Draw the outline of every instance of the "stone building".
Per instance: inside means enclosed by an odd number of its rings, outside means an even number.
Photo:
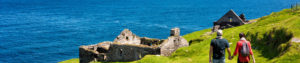
[[[248,21],[247,22],[244,14],[240,14],[240,16],[239,16],[232,10],[229,11],[217,21],[213,23],[214,25],[212,30],[213,32],[219,29],[222,29],[229,28],[242,25],[247,23]]]
[[[120,34],[114,41],[115,42],[103,42],[94,45],[80,46],[79,51],[79,53],[80,63],[88,63],[92,61],[103,61],[107,62],[122,61],[133,61],[138,60],[145,56],[146,55],[154,55],[169,56],[180,47],[184,47],[189,46],[188,42],[182,37],[180,35],[180,29],[178,28],[173,28],[170,33],[170,37],[167,37],[169,38],[164,40],[162,39],[156,39],[144,37],[140,38],[142,37],[137,36],[127,29],[123,30]]]

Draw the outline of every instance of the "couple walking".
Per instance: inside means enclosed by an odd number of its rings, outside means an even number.
[[[228,41],[222,37],[223,33],[222,34],[222,30],[218,30],[217,32],[217,36],[214,40],[213,38],[210,45],[209,58],[209,62],[212,63],[225,63],[225,51],[226,49],[229,56],[228,57],[229,60],[233,59],[234,55],[235,57],[237,53],[238,55],[239,53],[237,63],[248,63],[250,60],[250,54],[253,60],[253,63],[255,63],[255,61],[251,46],[250,42],[245,39],[245,35],[244,33],[240,33],[239,36],[240,40],[237,43],[233,56],[231,56],[231,52],[230,50]]]

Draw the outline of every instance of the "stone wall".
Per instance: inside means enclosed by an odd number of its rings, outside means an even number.
[[[177,36],[172,36],[170,37],[163,42],[163,44],[161,44],[160,49],[161,47],[160,52],[161,50],[161,55],[164,56],[171,56],[173,52],[175,52],[178,48],[183,47],[189,46],[189,43],[187,42],[188,41],[183,38],[184,37]]]
[[[141,41],[140,38],[141,37],[139,37],[134,34],[129,30],[128,29],[124,29],[120,34],[120,35],[117,36],[117,39],[116,37],[114,41],[115,43],[124,44],[132,44],[139,45]]]
[[[97,46],[95,45],[91,45],[89,46],[80,46],[79,50],[80,54],[79,52],[80,63],[87,63],[91,61],[95,61],[99,53],[95,50],[94,51],[94,46]]]
[[[164,40],[160,39],[156,39],[144,37],[141,38],[132,33],[131,31],[127,29],[123,30],[120,34],[114,41],[115,42],[102,42],[98,44],[94,45],[82,46],[80,46],[79,50],[79,54],[80,62],[83,63],[87,63],[93,61],[103,61],[107,62],[124,61],[133,61],[138,60],[145,56],[146,55],[156,55],[169,56],[180,47],[184,47],[189,45],[187,41],[182,37],[180,35],[180,29],[178,28],[173,28],[170,33],[170,37],[167,38],[169,39]]]
[[[108,52],[107,54],[106,52],[107,58],[106,62],[107,61],[131,61],[138,60],[145,56],[146,55],[156,55],[158,54],[159,56],[160,52],[159,48],[155,47],[144,46],[130,45],[124,45],[116,44],[112,44],[109,51]]]
[[[143,45],[139,45],[123,44],[109,44],[109,50],[106,50],[106,49],[102,47],[97,45],[82,46],[79,48],[80,54],[79,52],[80,63],[88,63],[92,61],[106,61],[110,62],[119,61],[131,61],[138,60],[145,56],[146,55],[159,55],[160,53],[160,48],[156,47],[147,46]],[[104,52],[105,51],[107,52]]]
[[[178,28],[173,28],[172,30],[171,28],[170,35],[171,36],[180,36],[180,29]]]
[[[139,39],[141,39],[141,45],[155,46],[159,46],[162,42],[163,43],[164,40],[156,39],[144,37]]]
[[[171,32],[172,33],[170,37],[167,38],[169,39],[163,40],[165,41],[161,44],[160,49],[161,47],[160,51],[161,49],[161,55],[164,56],[172,56],[170,55],[178,49],[178,48],[183,47],[189,46],[189,42],[188,44],[187,40],[180,36],[180,29],[178,28],[174,28],[176,29],[172,29]]]

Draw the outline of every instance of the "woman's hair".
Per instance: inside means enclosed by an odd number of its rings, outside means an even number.
[[[240,34],[239,32],[239,36],[240,38],[244,37],[245,39],[245,35],[242,31]]]

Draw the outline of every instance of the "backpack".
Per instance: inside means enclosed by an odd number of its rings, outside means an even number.
[[[245,57],[248,56],[249,56],[250,53],[248,44],[246,43],[248,42],[244,42],[243,41],[242,46],[240,50],[240,54]]]
[[[217,40],[215,39],[214,38],[215,45],[218,45],[213,48],[216,49],[216,54],[215,56],[214,54],[215,58],[220,58],[224,56],[225,54],[225,52],[223,50],[226,48],[224,47],[220,47],[220,43],[215,41]],[[221,42],[221,44],[222,44],[222,43]]]

